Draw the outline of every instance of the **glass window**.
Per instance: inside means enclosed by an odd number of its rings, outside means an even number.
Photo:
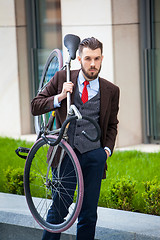
[[[160,9],[160,1],[158,0],[152,0],[151,2],[152,22],[152,26],[151,30],[152,36],[152,56],[151,54],[152,64],[151,68],[152,74],[151,82],[152,92],[152,98],[153,102],[152,106],[153,132],[153,136],[154,140],[160,140],[160,90],[159,92],[160,86],[160,13],[159,15]]]
[[[145,141],[147,142],[160,143],[160,90],[159,92],[160,86],[160,13],[160,0],[146,0],[144,1],[139,1],[140,5],[140,15],[141,45],[142,63],[141,67],[143,71],[142,72],[142,95],[143,93],[142,101],[143,107],[142,105],[143,118],[145,125],[144,129],[143,127]]]
[[[33,66],[34,72],[33,70],[34,75],[33,80],[34,78],[34,83],[35,95],[37,92],[42,73],[46,60],[50,53],[53,49],[57,48],[61,50],[62,48],[62,39],[61,18],[61,9],[60,0],[34,0],[34,18],[35,26],[34,31],[35,31],[33,35],[35,36],[34,39],[35,44],[32,50],[33,52]]]
[[[60,48],[60,50],[62,46],[61,42],[62,42],[61,22],[61,13],[60,0],[40,0],[36,2],[38,3],[37,7],[37,33],[38,48],[47,49]]]

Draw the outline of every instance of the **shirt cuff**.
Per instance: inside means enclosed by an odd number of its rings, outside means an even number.
[[[111,152],[110,148],[107,147],[103,148],[109,152],[109,156],[111,156]]]
[[[58,96],[56,96],[58,95],[54,96],[54,101],[53,105],[54,103],[54,108],[60,107],[61,106],[61,102],[58,102]]]

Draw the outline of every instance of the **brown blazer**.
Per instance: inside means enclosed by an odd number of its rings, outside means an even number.
[[[119,108],[119,88],[115,85],[108,81],[102,78],[99,78],[100,90],[100,122],[99,122],[101,130],[101,141],[102,147],[109,147],[112,153],[114,146],[117,133],[117,129],[118,121],[117,116]],[[31,111],[33,115],[39,115],[56,109],[56,119],[57,129],[61,126],[66,117],[67,111],[67,102],[65,98],[61,103],[61,107],[54,109],[53,103],[54,101],[54,96],[61,93],[63,84],[66,80],[66,71],[63,70],[56,73],[42,93],[41,93],[32,100],[31,105]],[[70,76],[71,80],[74,84],[73,92],[71,95],[71,104],[73,104],[75,89],[79,72],[79,70],[72,70]]]

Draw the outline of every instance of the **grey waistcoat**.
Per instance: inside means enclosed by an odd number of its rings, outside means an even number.
[[[80,153],[84,153],[91,150],[99,148],[101,146],[100,141],[100,140],[96,142],[92,142],[85,137],[82,133],[83,130],[91,136],[95,138],[96,134],[96,131],[94,127],[90,122],[83,119],[81,120],[75,121],[70,124],[68,131],[69,143],[72,147],[73,148],[77,148]],[[86,115],[94,119],[98,122],[99,122],[100,104],[100,92],[98,92],[96,96],[95,96],[84,104],[83,103],[79,95],[79,90],[77,85],[74,98],[74,103],[82,115]]]

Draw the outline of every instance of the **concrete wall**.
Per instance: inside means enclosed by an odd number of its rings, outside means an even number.
[[[62,39],[66,34],[70,33],[78,35],[82,39],[93,36],[97,38],[104,43],[104,58],[102,66],[101,75],[102,76],[113,82],[114,78],[113,73],[113,59],[112,36],[112,27],[111,4],[111,0],[101,0],[97,1],[87,0],[89,1],[84,0],[78,1],[80,0],[71,0],[67,1],[65,0],[61,0],[62,18]],[[78,62],[74,61],[72,64],[72,68],[76,68],[79,67]],[[66,59],[66,50],[64,47],[64,59]]]
[[[30,101],[30,95],[29,82],[30,84],[28,73],[28,60],[27,51],[28,53],[27,46],[27,37],[26,30],[27,28],[25,11],[25,0],[15,0],[15,6],[16,24],[16,28],[17,48],[17,57],[18,67],[19,87],[19,92],[20,100],[19,105],[20,103],[20,110],[19,108],[20,114],[20,122],[21,130],[20,134],[29,134],[31,131],[31,122]]]
[[[28,79],[27,58],[26,54],[27,50],[26,45],[26,34],[25,13],[24,0],[0,0],[0,40],[1,38],[0,57],[1,61],[0,66],[1,79],[0,96],[0,127],[0,136],[19,136],[24,133],[29,133],[30,131],[29,103],[29,92]]]
[[[120,87],[121,93],[120,101],[119,124],[119,132],[117,141],[117,145],[121,147],[131,145],[142,143],[142,133],[141,110],[140,81],[140,73],[139,50],[139,29],[138,6],[138,0],[112,0],[112,7],[113,38],[114,60],[114,82]]]
[[[1,41],[0,54],[1,63],[0,64],[1,82],[0,93],[0,110],[1,114],[0,121],[0,135],[8,135],[11,131],[13,135],[14,134],[20,134],[20,123],[19,100],[19,90],[18,73],[17,50],[16,32],[15,11],[14,0],[5,0],[7,1],[0,0],[0,37]]]

